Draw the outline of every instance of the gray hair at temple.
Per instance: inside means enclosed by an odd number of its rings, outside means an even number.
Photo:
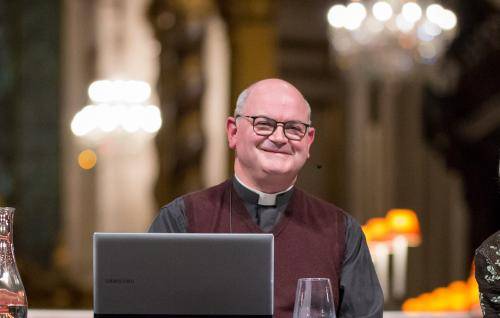
[[[237,99],[236,106],[234,112],[234,116],[238,115],[239,114],[243,114],[243,110],[246,100],[248,97],[251,91],[252,85],[244,90],[240,93]],[[304,103],[306,104],[308,121],[310,122],[311,120],[311,109],[310,105],[306,99],[304,97]]]

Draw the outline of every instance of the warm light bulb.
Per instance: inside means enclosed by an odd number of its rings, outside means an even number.
[[[327,18],[330,25],[335,28],[341,28],[344,26],[346,19],[347,12],[346,11],[346,7],[342,5],[338,4],[333,6],[332,6],[329,10],[327,14]]]
[[[147,82],[135,80],[98,80],[91,83],[88,88],[88,94],[91,100],[97,103],[94,105],[89,105],[76,113],[71,123],[71,129],[74,135],[79,136],[84,136],[97,128],[104,133],[108,133],[120,127],[127,132],[133,133],[141,129],[149,133],[153,133],[159,130],[162,123],[160,111],[158,107],[152,105],[146,106],[142,104],[149,99],[151,92],[151,87]]]
[[[457,18],[455,14],[450,10],[445,9],[442,13],[442,19],[440,24],[438,25],[445,30],[450,30],[454,28],[456,28],[455,27],[457,23]]]
[[[365,8],[362,3],[356,2],[352,2],[354,3],[350,3],[347,7],[347,11],[350,16],[351,14],[351,17],[361,21],[366,17],[367,13]]]
[[[110,97],[112,102],[128,102],[127,97],[129,87],[127,86],[127,82],[123,80],[114,80],[109,88],[109,89],[108,93]]]
[[[122,100],[128,103],[140,103],[144,102],[149,98],[151,93],[151,89],[149,84],[143,81],[137,81],[131,80],[123,83],[120,92],[121,97],[122,95]]]
[[[112,89],[113,85],[112,81],[108,80],[98,80],[90,84],[88,90],[88,94],[91,100],[97,103],[109,102],[113,100],[113,96],[110,93]]]
[[[162,124],[161,114],[159,109],[158,107],[153,105],[148,105],[150,106],[147,106],[143,109],[143,113],[141,127],[144,131],[151,133],[153,133],[159,130]]]
[[[384,1],[380,1],[376,3],[375,3],[372,9],[373,16],[378,20],[383,22],[389,20],[392,16],[393,12],[392,8],[390,4]]]
[[[403,5],[401,14],[404,18],[410,22],[414,23],[421,19],[422,14],[422,11],[420,7],[417,3],[413,2],[408,2]]]
[[[78,136],[82,136],[86,134],[87,133],[87,129],[84,126],[82,121],[83,119],[82,118],[83,116],[81,111],[79,112],[77,112],[73,118],[71,124],[71,129],[74,135]]]
[[[137,105],[132,106],[126,107],[125,111],[122,114],[121,119],[121,123],[120,123],[123,129],[128,132],[131,133],[138,131],[140,127],[141,123],[140,124],[140,119],[142,116],[142,107]]]
[[[442,13],[444,10],[444,9],[441,5],[437,4],[430,4],[426,9],[426,16],[428,20],[435,24],[439,24],[441,20],[442,14]]]
[[[90,132],[96,128],[97,119],[96,112],[96,106],[92,105],[86,106],[74,116],[71,125],[71,129],[73,133],[77,136],[82,136]]]
[[[143,81],[129,80],[98,80],[89,85],[88,94],[92,101],[99,103],[114,103],[118,102],[133,103],[140,103],[146,101],[150,96],[151,92],[151,88],[149,84]]]
[[[344,23],[344,27],[349,30],[354,30],[359,28],[366,17],[367,13],[365,8],[361,3],[355,2],[354,3],[350,3],[346,8],[347,16],[345,21]]]
[[[344,27],[348,30],[353,31],[359,28],[360,27],[362,22],[358,20],[354,19],[346,19]]]
[[[96,165],[97,161],[97,156],[95,152],[89,149],[86,149],[79,154],[78,159],[78,163],[81,168],[85,170],[89,170],[93,168]]]
[[[100,105],[96,108],[98,116],[97,117],[97,125],[102,131],[106,132],[110,132],[115,129],[118,124],[116,115],[113,107],[108,105],[103,104],[105,105]]]

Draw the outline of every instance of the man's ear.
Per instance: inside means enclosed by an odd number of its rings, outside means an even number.
[[[237,136],[236,137],[237,132],[236,119],[233,117],[228,117],[226,121],[226,130],[228,142],[228,145],[230,149],[235,149],[236,146]]]
[[[308,159],[310,156],[310,148],[313,142],[314,142],[315,136],[315,128],[313,127],[309,127],[306,136],[308,145],[306,146],[308,147],[307,152],[308,152],[307,157]]]

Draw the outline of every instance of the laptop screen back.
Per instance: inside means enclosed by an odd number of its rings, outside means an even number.
[[[269,234],[178,234],[156,233],[94,233],[94,317],[135,317],[156,315],[154,317],[197,316],[273,316],[273,236]]]

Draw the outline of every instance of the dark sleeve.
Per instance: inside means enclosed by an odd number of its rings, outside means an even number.
[[[484,317],[500,317],[500,234],[500,230],[481,244],[481,245],[476,251],[474,260],[475,264],[475,276],[478,284],[480,296],[480,304]]]
[[[342,271],[341,270],[340,286],[342,293],[341,301],[340,305],[339,318],[356,317],[356,318],[369,317],[383,317],[383,303],[384,305],[383,293],[379,283],[364,235],[358,222],[347,214],[346,227],[346,241],[345,252]]]
[[[159,213],[150,226],[148,232],[151,233],[187,233],[187,219],[185,213],[185,206],[183,198],[179,197],[174,200],[161,208]]]

